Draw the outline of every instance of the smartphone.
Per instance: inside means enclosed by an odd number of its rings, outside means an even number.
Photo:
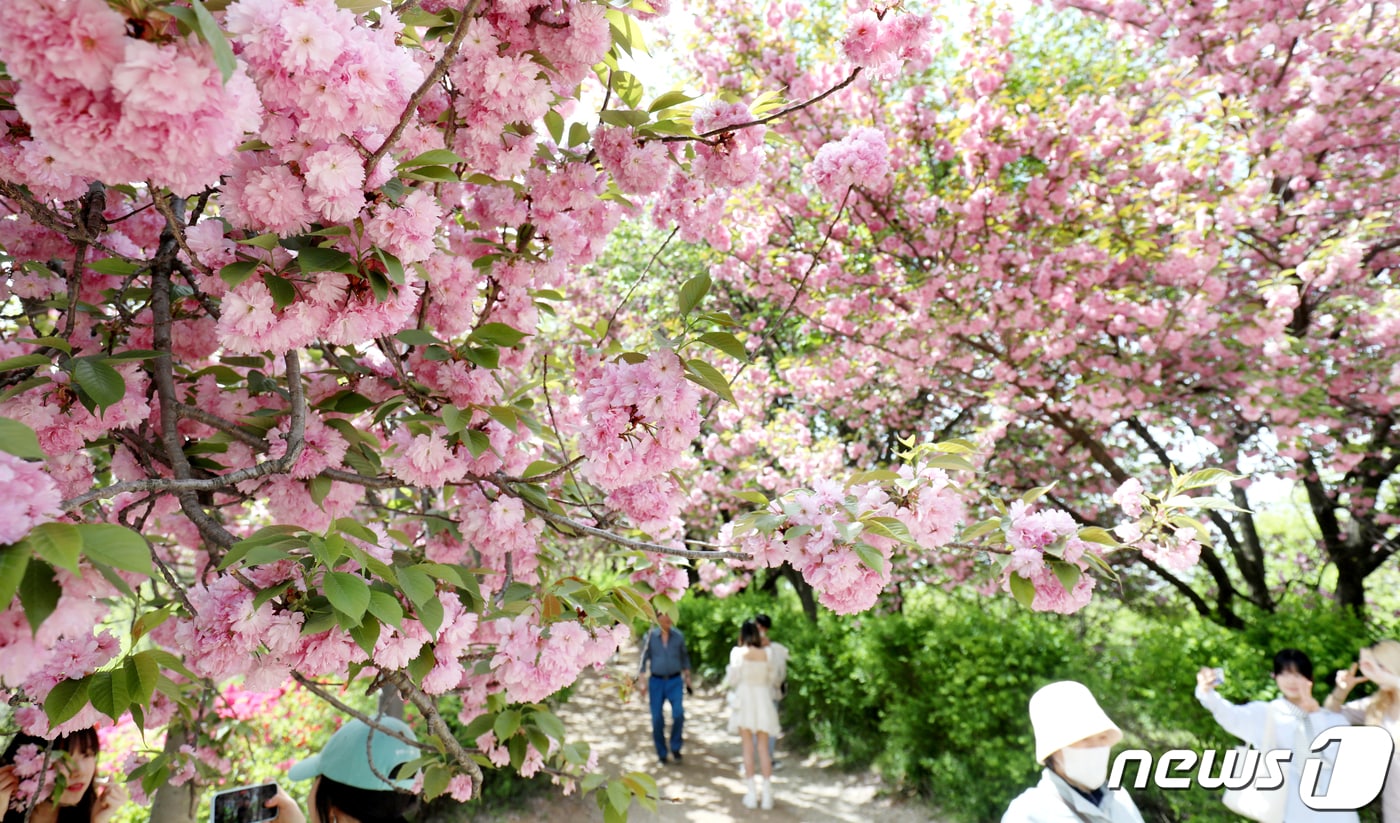
[[[278,786],[275,782],[222,791],[214,795],[211,805],[211,823],[256,823],[275,819],[278,814],[277,808],[269,808],[264,805],[277,794]]]
[[[1213,685],[1218,686],[1222,685],[1225,681],[1225,671],[1223,667],[1220,667],[1212,669],[1213,677]]]

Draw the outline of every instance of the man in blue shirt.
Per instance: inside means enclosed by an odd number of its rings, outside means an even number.
[[[678,763],[682,761],[683,729],[684,722],[683,693],[690,689],[691,666],[683,634],[675,628],[669,615],[660,612],[657,617],[658,625],[648,632],[643,647],[638,677],[638,687],[642,695],[650,694],[650,703],[654,742],[660,763],[665,764],[670,754]],[[663,702],[671,703],[672,725],[668,752],[663,713]],[[641,678],[650,665],[650,678]]]

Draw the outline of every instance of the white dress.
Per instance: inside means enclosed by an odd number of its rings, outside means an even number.
[[[730,733],[737,733],[741,728],[776,736],[779,731],[779,722],[771,691],[778,682],[779,669],[768,661],[766,650],[764,659],[758,660],[745,659],[745,655],[750,651],[750,647],[736,647],[732,652],[725,683],[732,696],[730,702],[732,709],[728,727]]]

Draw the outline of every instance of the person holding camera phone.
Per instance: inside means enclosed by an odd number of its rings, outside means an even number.
[[[1284,823],[1359,823],[1356,811],[1320,811],[1312,809],[1303,802],[1298,791],[1303,766],[1311,755],[1309,748],[1316,735],[1329,727],[1349,725],[1345,717],[1335,712],[1324,709],[1313,696],[1313,664],[1307,654],[1298,649],[1284,648],[1273,657],[1272,676],[1282,696],[1272,701],[1256,701],[1241,705],[1230,703],[1216,692],[1220,678],[1217,669],[1202,668],[1198,671],[1196,697],[1225,731],[1260,749],[1286,749],[1294,752],[1286,770],[1284,786],[1279,790],[1285,792]],[[1335,752],[1334,747],[1321,753],[1324,763],[1318,789],[1321,793],[1329,783]]]
[[[1336,673],[1336,687],[1325,703],[1325,708],[1340,712],[1350,723],[1379,726],[1386,729],[1397,742],[1382,795],[1382,818],[1385,823],[1400,823],[1400,640],[1382,640],[1374,645],[1360,650],[1359,663]],[[1378,687],[1376,692],[1366,697],[1344,703],[1345,699],[1354,687],[1367,681]]]
[[[311,823],[408,823],[408,816],[416,812],[419,798],[408,791],[414,783],[414,775],[399,773],[402,766],[418,758],[419,748],[357,719],[351,719],[333,735],[320,752],[292,766],[287,778],[297,781],[315,779],[308,798]],[[307,817],[288,794],[279,787],[276,795],[264,805],[277,811],[274,823],[306,823]],[[416,736],[407,723],[385,715],[374,722],[416,742]]]
[[[24,760],[36,775],[47,750],[50,769],[58,772],[64,779],[64,790],[55,796],[39,798],[33,808],[29,823],[107,823],[127,801],[128,793],[123,784],[103,781],[96,776],[100,742],[95,728],[88,728],[58,737],[52,744],[44,738],[23,734],[15,735],[0,758],[0,816],[0,823],[22,823],[25,819],[27,805],[12,810],[11,803],[21,783],[18,762]]]

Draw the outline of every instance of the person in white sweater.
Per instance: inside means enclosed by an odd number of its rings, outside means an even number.
[[[1143,818],[1126,790],[1107,788],[1112,746],[1121,741],[1123,733],[1103,711],[1087,687],[1075,681],[1059,681],[1041,688],[1030,698],[1029,713],[1035,736],[1036,761],[1045,766],[1039,784],[1025,791],[1012,802],[1002,818],[1002,823],[1143,823]]]
[[[1286,766],[1284,785],[1278,790],[1287,793],[1283,823],[1360,823],[1356,811],[1319,811],[1306,806],[1299,793],[1300,779],[1307,759],[1320,756],[1309,751],[1312,741],[1323,729],[1349,725],[1348,720],[1339,713],[1324,709],[1313,696],[1313,664],[1305,653],[1296,649],[1282,649],[1273,659],[1273,677],[1282,696],[1272,701],[1256,701],[1245,704],[1231,704],[1216,692],[1216,674],[1212,668],[1200,668],[1197,677],[1196,697],[1225,731],[1262,750],[1288,749],[1293,753]],[[1317,787],[1319,794],[1325,794],[1336,755],[1334,745],[1320,753],[1323,763]]]

